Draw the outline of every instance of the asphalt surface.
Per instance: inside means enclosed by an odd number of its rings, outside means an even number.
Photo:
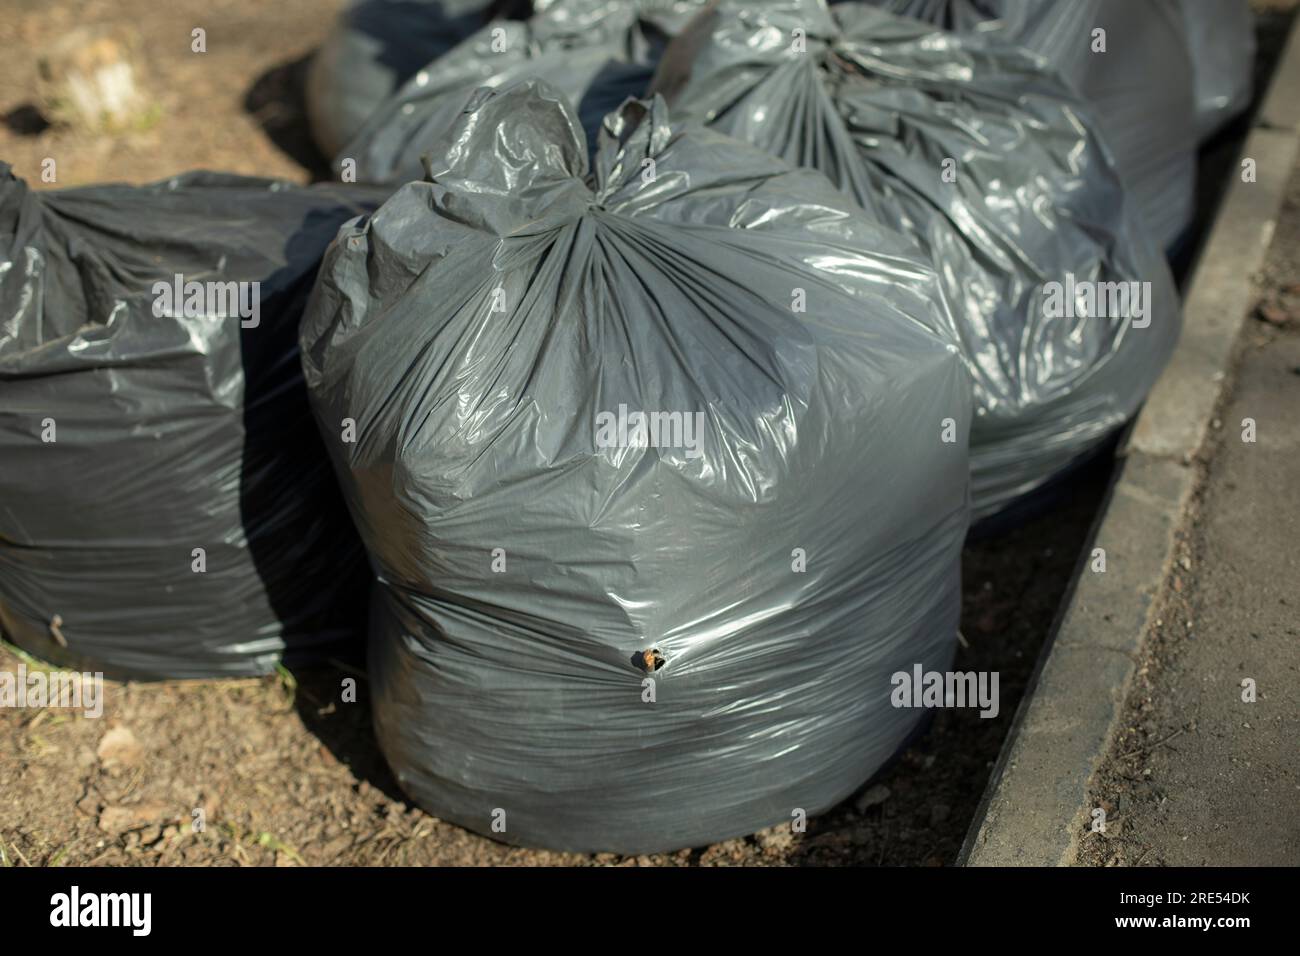
[[[1242,865],[1300,865],[1300,532],[1300,169],[1296,167],[1260,283],[1261,306],[1243,332],[1232,387],[1212,424],[1215,439],[1202,464],[1204,472],[1168,589],[1126,705],[1121,730],[1102,765],[1091,792],[1095,804],[1107,812],[1105,832],[1089,832],[1081,842],[1080,862],[1095,864]],[[1254,421],[1254,442],[1244,432]]]

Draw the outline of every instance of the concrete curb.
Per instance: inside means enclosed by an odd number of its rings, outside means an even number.
[[[1238,165],[1197,263],[1184,305],[1184,327],[1178,348],[1129,433],[1118,472],[1097,527],[1093,547],[1105,549],[1106,573],[1092,573],[1089,561],[1081,561],[1075,585],[1023,699],[957,862],[965,866],[1057,866],[1073,864],[1087,818],[1086,796],[1090,779],[1105,753],[1118,720],[1155,601],[1163,585],[1197,477],[1191,463],[1204,442],[1231,363],[1238,334],[1253,303],[1251,283],[1267,253],[1282,200],[1300,148],[1300,24],[1298,17],[1240,155],[1255,160],[1257,182],[1242,183]]]

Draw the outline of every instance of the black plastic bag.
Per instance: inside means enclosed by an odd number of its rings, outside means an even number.
[[[267,673],[283,658],[292,664],[356,647],[363,627],[369,574],[309,412],[297,354],[297,329],[322,253],[342,223],[378,203],[377,193],[196,172],[144,187],[110,185],[35,193],[0,163],[0,626],[7,639],[45,660],[132,678],[186,678]]]

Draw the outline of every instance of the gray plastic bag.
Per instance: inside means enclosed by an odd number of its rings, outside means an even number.
[[[1204,142],[1249,106],[1253,93],[1253,65],[1256,50],[1253,13],[1248,0],[1180,0],[1194,78],[1197,136]]]
[[[498,0],[353,0],[340,14],[324,43],[311,59],[306,78],[305,102],[312,135],[325,157],[333,156],[358,132],[373,113],[423,66],[439,57],[484,24]]]
[[[643,95],[665,42],[703,5],[701,0],[553,0],[534,4],[536,13],[524,21],[493,20],[445,55],[429,63],[379,107],[334,158],[334,168],[341,176],[352,172],[359,182],[399,184],[422,178],[421,153],[431,143],[442,137],[479,87],[501,88],[526,79],[541,79],[568,97],[576,109],[592,139],[605,115],[629,97]]]
[[[971,435],[974,512],[981,519],[1039,488],[1087,454],[1134,413],[1167,360],[1178,335],[1180,312],[1170,273],[1140,224],[1085,110],[1037,55],[994,39],[945,31],[862,4],[827,6],[820,0],[755,0],[718,3],[669,46],[655,81],[679,117],[693,119],[823,173],[872,215],[915,236],[933,258],[974,378],[977,416]],[[1142,298],[1118,304],[1118,283],[1134,283]],[[1097,303],[1084,315],[1089,289]]]
[[[565,95],[531,82],[478,95],[430,159],[431,181],[406,184],[371,218],[343,229],[327,256],[302,328],[302,353],[312,404],[379,577],[369,652],[377,737],[403,788],[435,815],[513,843],[582,851],[648,852],[708,843],[823,810],[852,793],[904,742],[923,711],[891,705],[892,674],[947,667],[959,618],[959,552],[967,525],[966,435],[970,387],[933,274],[910,241],[849,211],[828,181],[706,130],[669,127],[663,103],[630,103],[612,117],[589,178],[584,133]],[[358,422],[355,445],[336,440],[343,418]]]
[[[1195,213],[1196,151],[1198,132],[1216,122],[1206,111],[1224,82],[1225,69],[1200,63],[1191,54],[1184,12],[1191,7],[1221,7],[1224,0],[870,0],[872,5],[964,34],[977,34],[1016,44],[1041,55],[1089,105],[1101,136],[1113,152],[1122,178],[1133,192],[1144,222],[1161,248],[1173,248],[1185,235]],[[1203,82],[1208,89],[1202,102],[1196,94]],[[1202,11],[1197,22],[1209,19]]]
[[[369,574],[308,409],[297,353],[298,324],[322,253],[343,222],[376,204],[370,192],[196,172],[144,187],[110,185],[34,193],[0,163],[0,627],[6,638],[42,659],[128,678],[186,678],[265,674],[282,658],[292,664],[357,647],[363,629]]]
[[[1249,0],[1176,0],[1133,0],[870,0],[874,5],[951,30],[998,34],[1045,56],[1078,90],[1095,96],[1100,120],[1134,121],[1123,129],[1107,128],[1107,134],[1126,144],[1142,138],[1149,149],[1161,150],[1163,141],[1176,141],[1187,147],[1187,83],[1192,82],[1195,136],[1203,142],[1248,107],[1252,93],[1252,68],[1255,51],[1254,20]],[[1093,52],[1093,29],[1108,30],[1106,53]],[[1186,53],[1171,53],[1171,40],[1183,44]]]

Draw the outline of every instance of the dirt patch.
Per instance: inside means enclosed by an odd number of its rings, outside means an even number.
[[[0,2],[0,153],[34,188],[59,188],[103,181],[150,182],[196,168],[305,181],[324,175],[328,166],[312,144],[305,123],[298,80],[307,56],[320,44],[343,0],[280,0],[270,5],[234,0],[179,0],[161,4],[147,0],[87,0],[58,4],[33,4],[18,0]],[[106,132],[53,124],[40,88],[38,62],[42,54],[75,28],[128,27],[139,45],[138,82],[151,106],[144,119],[128,129]],[[57,183],[40,180],[44,159],[56,160]],[[206,53],[192,52],[192,30],[206,30]]]

